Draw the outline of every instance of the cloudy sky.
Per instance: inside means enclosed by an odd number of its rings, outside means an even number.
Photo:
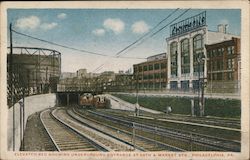
[[[145,34],[151,31],[153,27],[169,15],[174,9],[99,9],[8,9],[8,24],[13,23],[13,29],[19,32],[23,33],[46,40],[59,44],[102,54],[113,56],[118,52],[126,47]],[[108,70],[112,70],[116,72],[119,70],[127,70],[131,68],[133,64],[145,61],[137,58],[144,58],[159,53],[166,52],[166,43],[165,39],[169,36],[169,27],[167,27],[152,37],[147,39],[141,43],[132,47],[121,55],[127,57],[135,57],[135,59],[120,58],[116,58],[93,55],[60,47],[35,40],[13,33],[13,46],[43,47],[56,50],[62,53],[62,71],[73,72],[81,68],[86,68],[90,72],[94,71],[98,66],[103,65],[97,72],[102,72]],[[229,25],[229,32],[236,35],[240,35],[240,10],[229,10],[207,10],[207,20],[208,30],[217,31],[217,25],[222,23]],[[179,9],[175,14],[165,21],[157,28],[153,32],[167,24],[183,12],[185,10]],[[186,18],[197,14],[205,10],[190,10],[176,21],[177,22]]]

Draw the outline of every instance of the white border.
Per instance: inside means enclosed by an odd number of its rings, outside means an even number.
[[[250,69],[249,60],[249,34],[250,30],[249,15],[249,9],[250,9],[248,1],[117,1],[119,2],[111,1],[86,1],[78,2],[74,1],[62,2],[38,2],[32,1],[34,2],[1,2],[0,18],[1,30],[0,44],[1,49],[0,56],[0,96],[1,100],[0,115],[1,120],[0,137],[1,150],[0,155],[0,159],[64,159],[84,159],[84,156],[40,156],[14,156],[22,152],[7,152],[7,134],[6,129],[7,119],[6,115],[7,115],[6,88],[6,66],[7,40],[7,8],[34,8],[38,9],[47,8],[61,8],[65,9],[68,8],[72,9],[91,8],[109,9],[113,8],[130,9],[168,9],[177,8],[208,9],[241,9],[241,49],[242,79],[241,83],[242,87],[241,93],[242,97],[242,127],[242,149],[241,153],[233,153],[234,157],[222,157],[218,156],[212,157],[192,157],[192,153],[187,151],[188,157],[136,157],[121,157],[118,159],[209,159],[238,159],[242,160],[250,158],[249,157],[249,98],[250,83],[249,78],[249,67]],[[94,159],[110,159],[113,157],[107,157],[105,153],[100,157],[85,157],[85,159],[93,158]],[[41,152],[41,154],[48,155],[50,152]],[[36,152],[24,152],[27,153],[38,153]],[[212,152],[218,154],[221,152]],[[202,153],[200,152],[191,152],[194,153]],[[114,159],[118,158],[116,155]]]

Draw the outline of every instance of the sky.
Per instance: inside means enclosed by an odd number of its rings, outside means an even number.
[[[132,58],[111,58],[117,53],[147,33],[153,33],[164,26],[168,24],[186,9],[180,9],[156,28],[152,32],[152,28],[176,9],[8,9],[7,13],[8,17],[8,24],[12,23],[14,30],[28,35],[59,44],[80,49],[107,55],[109,56],[99,56],[85,53],[49,44],[36,40],[13,33],[13,46],[41,47],[50,49],[54,49],[58,51],[62,54],[62,72],[74,72],[81,68],[85,68],[90,72],[96,71],[97,72],[127,70],[133,67],[133,64],[139,63],[146,60],[137,58],[146,58],[153,55],[166,52],[166,38],[169,37],[169,25],[154,36],[142,41],[138,45],[134,45],[120,55],[123,57],[134,57]],[[239,36],[241,25],[241,11],[238,9],[192,9],[172,23],[177,22],[205,11],[207,15],[207,24],[209,30],[216,31],[218,24],[228,24],[228,32]],[[101,65],[100,70],[95,70]],[[8,43],[9,45],[9,36]]]

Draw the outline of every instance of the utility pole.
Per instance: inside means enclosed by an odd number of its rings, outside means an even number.
[[[23,129],[22,133],[23,133],[22,148],[24,151],[24,145],[25,147],[24,142],[24,138],[25,124],[25,90],[23,86],[23,104],[22,108],[23,112],[21,113],[23,113],[22,117],[23,117],[22,121],[23,119],[23,124],[22,122],[23,126],[22,129]]]
[[[200,78],[200,71],[201,73],[200,69],[201,59],[199,54],[197,61],[198,63],[198,103],[200,115],[201,117],[201,109],[200,96],[200,92],[201,86],[200,83],[201,85]]]
[[[202,70],[203,72],[203,77],[201,81],[201,77],[200,74],[201,70],[201,66],[205,64],[203,64],[204,60],[204,57],[202,56],[205,56],[200,54],[198,57],[198,85],[199,83],[198,92],[198,101],[200,113],[200,117],[204,116],[204,70]]]
[[[13,84],[13,52],[12,37],[12,25],[11,22],[9,26],[10,38],[10,50],[9,65],[9,74],[10,82],[9,80],[10,86],[10,92],[11,100],[10,107],[13,107],[13,151],[15,151],[15,112],[13,96],[13,89],[14,91]]]
[[[133,130],[131,131],[133,132],[132,135],[132,141],[134,149],[135,151],[135,123],[133,121],[132,126]]]
[[[136,116],[139,116],[139,110],[138,97],[138,82],[139,76],[138,78],[139,74],[139,68],[138,70],[139,66],[137,69],[137,74],[136,78],[137,76],[136,81],[136,98],[135,111]]]

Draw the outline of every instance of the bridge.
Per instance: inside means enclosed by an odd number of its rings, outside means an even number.
[[[104,93],[100,91],[87,90],[83,90],[81,91],[59,91],[56,93],[57,105],[63,106],[67,106],[73,104],[78,104],[80,96],[85,93],[89,93],[93,95],[96,95]]]

